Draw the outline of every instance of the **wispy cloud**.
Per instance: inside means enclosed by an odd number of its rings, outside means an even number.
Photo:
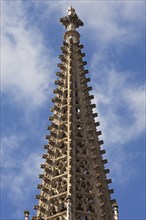
[[[32,138],[30,138],[31,133],[33,137],[38,132],[38,128],[34,131],[31,132],[32,123],[35,119],[35,126],[37,123],[35,118],[38,114],[38,107],[42,106],[48,95],[48,83],[51,91],[52,89],[56,58],[53,57],[51,50],[45,48],[43,39],[43,35],[36,26],[29,25],[29,20],[26,16],[25,11],[25,7],[22,1],[13,2],[12,0],[9,4],[3,1],[2,4],[2,79],[2,93],[5,98],[5,102],[12,103],[11,108],[13,109],[10,116],[13,122],[5,134],[5,124],[2,126],[3,134],[1,146],[1,164],[2,170],[1,174],[2,182],[2,189],[7,192],[5,200],[12,203],[15,211],[12,217],[17,218],[22,215],[24,208],[28,207],[28,201],[31,201],[32,197],[32,193],[38,181],[37,177],[40,171],[41,155],[37,148],[32,148],[31,143]],[[18,118],[13,118],[13,112],[17,107],[22,111],[21,115],[14,115]],[[24,129],[21,133],[18,127],[18,124],[23,124]],[[30,115],[26,125],[26,116],[32,111],[34,116]],[[8,213],[3,213],[6,218],[10,217]],[[6,113],[4,117],[8,117]],[[8,119],[4,118],[4,122]]]
[[[144,30],[144,13],[145,15],[144,6],[144,2],[136,1],[123,1],[117,2],[107,1],[100,2],[102,1],[92,1],[92,5],[90,1],[71,1],[65,2],[61,1],[57,1],[52,4],[49,2],[45,2],[46,6],[49,12],[52,8],[53,9],[60,14],[61,9],[63,15],[71,4],[75,7],[76,11],[80,18],[84,21],[86,28],[81,29],[82,33],[86,32],[86,38],[92,40],[90,43],[94,42],[94,47],[101,48],[105,48],[110,45],[116,44],[118,48],[122,49],[123,45],[132,45],[137,41],[138,41],[141,36],[141,31]],[[37,6],[41,5],[38,1]],[[88,33],[86,31],[88,27]],[[139,29],[139,31],[136,30]]]
[[[99,119],[98,119],[101,123],[101,128],[100,128],[103,132],[103,138],[105,142],[105,146],[108,145],[108,147],[106,147],[111,168],[113,173],[112,178],[120,184],[126,187],[126,183],[132,178],[135,178],[136,174],[136,169],[134,173],[131,165],[133,158],[142,159],[142,154],[138,154],[137,152],[134,152],[131,144],[131,152],[127,153],[127,145],[144,135],[145,129],[145,82],[141,83],[133,82],[134,73],[129,71],[121,71],[117,68],[115,64],[110,62],[107,58],[105,63],[105,56],[94,55],[94,58],[91,63],[92,79],[97,84],[93,84],[95,100],[97,106],[97,110],[99,113]],[[127,170],[128,168],[128,172],[125,172],[125,166]],[[95,73],[97,69],[98,71],[97,76]],[[142,146],[139,147],[143,150]]]
[[[127,1],[119,2],[114,2],[108,1],[110,2],[101,2],[97,3],[93,2],[91,5],[88,1],[85,5],[84,10],[81,11],[81,15],[83,15],[85,21],[94,34],[91,36],[96,40],[98,40],[97,45],[104,48],[105,47],[110,44],[115,44],[121,48],[121,44],[127,44],[125,45],[130,44],[134,42],[141,35],[136,31],[137,25],[141,19],[141,21],[142,21],[144,14],[143,3],[141,2],[125,2]],[[93,11],[90,14],[90,19],[86,17],[87,11],[87,7],[89,11]]]
[[[2,68],[2,92],[10,96],[11,100],[18,101],[20,105],[26,104],[32,107],[36,107],[42,104],[46,100],[47,94],[47,89],[48,83],[51,88],[53,68],[53,63],[55,67],[55,60],[52,55],[44,46],[43,41],[43,36],[41,32],[34,26],[29,26],[27,18],[25,15],[25,8],[23,2],[19,1],[14,4],[11,2],[8,4],[4,2],[2,4]]]
[[[144,131],[145,125],[144,121],[145,113],[145,107],[144,103],[145,95],[145,84],[141,83],[137,84],[132,82],[132,75],[135,75],[128,71],[123,72],[119,70],[117,70],[115,65],[110,63],[107,59],[105,64],[101,59],[99,62],[98,57],[92,60],[92,67],[91,69],[94,74],[92,75],[94,82],[96,79],[98,86],[94,84],[94,90],[96,103],[100,112],[101,112],[100,117],[104,126],[105,137],[109,143],[113,144],[122,141],[123,144],[131,139],[132,137],[136,138]],[[98,69],[99,76],[95,76],[95,70]],[[136,127],[136,133],[134,132]],[[110,130],[108,129],[110,126]]]
[[[13,206],[15,207],[16,211],[16,213],[12,216],[14,217],[18,216],[17,217],[22,215],[22,212],[24,208],[24,203],[27,208],[28,204],[28,200],[30,199],[30,193],[32,196],[32,192],[37,183],[36,178],[40,172],[40,165],[42,161],[39,153],[35,153],[31,151],[30,151],[29,155],[25,148],[23,147],[27,145],[26,144],[27,137],[19,137],[18,135],[14,134],[10,136],[6,136],[2,137],[1,142],[1,160],[2,158],[1,165],[2,169],[1,176],[1,187],[7,191],[8,192],[7,197],[7,199],[9,199],[13,201]],[[19,203],[19,208],[18,206]]]
[[[91,83],[96,82],[93,86],[97,109],[105,143],[109,145],[107,152],[110,160],[110,166],[112,170],[112,178],[120,185],[126,184],[131,176],[135,177],[136,175],[131,168],[131,161],[143,156],[134,152],[127,155],[125,147],[131,140],[138,139],[144,132],[144,83],[137,81],[133,82],[132,75],[137,75],[129,69],[125,70],[121,70],[117,55],[117,52],[121,54],[125,50],[127,46],[138,45],[142,37],[144,9],[143,2],[136,1],[108,2],[91,2],[84,1],[80,2],[74,1],[73,5],[80,17],[84,21],[85,26],[81,31],[83,35],[94,48],[94,53],[91,59],[89,69],[92,74],[92,79]],[[49,91],[52,91],[54,69],[56,69],[56,60],[51,52],[54,48],[50,46],[46,48],[43,40],[44,34],[38,29],[38,25],[33,24],[29,24],[29,15],[27,18],[25,12],[29,7],[29,0],[26,8],[22,0],[16,3],[10,2],[2,2],[2,51],[3,55],[2,60],[2,92],[8,98],[8,102],[14,102],[23,108],[25,113],[40,106],[43,106],[46,100],[48,90],[46,83],[50,86]],[[26,145],[26,140],[30,140],[29,130],[26,126],[21,136],[13,131],[15,127],[11,126],[11,134],[2,136],[2,167],[4,172],[2,174],[2,185],[8,192],[8,196],[13,203],[19,206],[15,207],[16,215],[20,215],[20,206],[28,200],[28,196],[35,187],[37,181],[36,177],[39,172],[39,165],[41,161],[40,151],[38,154],[31,149],[28,155],[29,144]],[[66,11],[69,2],[60,1],[54,2],[45,1],[41,2],[37,1],[31,1],[37,9],[43,6],[44,12],[42,16],[47,19],[54,13],[55,18],[62,16]],[[108,54],[107,48],[114,46],[112,54]],[[35,117],[29,117],[29,125],[31,125]],[[24,124],[24,119],[18,119]],[[126,168],[128,172],[124,172]]]

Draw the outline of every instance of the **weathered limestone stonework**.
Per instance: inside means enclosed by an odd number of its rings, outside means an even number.
[[[60,19],[60,21],[65,27],[68,30],[65,32],[63,46],[61,47],[62,53],[59,57],[61,61],[58,65],[60,72],[57,72],[58,80],[54,81],[57,86],[58,87],[54,90],[55,96],[52,101],[54,102],[54,106],[51,110],[54,114],[49,118],[51,125],[47,128],[50,130],[50,134],[46,136],[49,143],[43,147],[47,152],[42,157],[46,160],[40,167],[45,171],[38,177],[42,179],[42,183],[37,185],[40,190],[40,194],[35,197],[40,201],[34,207],[37,211],[36,215],[32,220],[107,220],[118,220],[118,215],[116,201],[111,199],[110,195],[114,191],[108,187],[112,179],[107,179],[106,174],[109,173],[109,169],[105,169],[104,165],[108,161],[102,157],[105,152],[101,147],[104,141],[100,140],[101,131],[98,128],[100,124],[99,122],[95,122],[96,113],[93,113],[93,109],[96,106],[90,102],[95,97],[88,92],[93,88],[86,84],[91,80],[85,76],[89,72],[84,67],[87,63],[82,58],[86,55],[80,50],[84,47],[80,43],[80,35],[76,30],[79,26],[83,26],[83,22],[77,16],[74,9],[71,7],[68,11],[68,15]]]

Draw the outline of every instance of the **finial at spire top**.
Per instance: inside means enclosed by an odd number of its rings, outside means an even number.
[[[75,9],[71,6],[70,6],[67,11],[68,15],[74,15],[75,13]]]
[[[67,16],[61,18],[60,21],[65,27],[66,29],[70,30],[74,30],[80,26],[83,26],[83,23],[79,18],[75,12],[75,9],[71,6],[70,6],[67,11]]]

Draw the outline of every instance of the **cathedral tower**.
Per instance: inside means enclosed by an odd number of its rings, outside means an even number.
[[[105,169],[105,164],[107,163],[107,159],[102,158],[106,151],[100,146],[104,143],[100,138],[101,132],[99,129],[100,122],[95,122],[95,117],[98,117],[97,113],[93,113],[93,108],[96,108],[95,104],[91,104],[91,100],[95,97],[88,92],[93,88],[87,85],[91,78],[87,78],[88,71],[84,67],[87,63],[82,58],[86,55],[81,51],[83,46],[80,42],[80,35],[76,30],[79,26],[83,26],[83,22],[79,18],[71,6],[68,10],[68,15],[60,19],[60,22],[65,26],[66,30],[64,37],[63,46],[61,47],[62,53],[59,57],[61,61],[57,66],[61,69],[57,73],[58,79],[54,82],[58,87],[54,90],[55,96],[52,100],[55,106],[51,109],[52,115],[49,119],[51,122],[48,128],[50,130],[50,134],[45,136],[49,143],[44,146],[46,153],[42,156],[45,160],[41,167],[43,169],[43,173],[38,176],[41,180],[41,184],[38,184],[38,189],[40,189],[40,194],[36,195],[36,199],[38,199],[38,205],[33,206],[37,211],[35,216],[31,219],[36,220],[118,220],[118,208],[115,200],[110,199],[114,189],[110,189],[109,185],[112,181],[105,176],[109,173],[109,169]]]

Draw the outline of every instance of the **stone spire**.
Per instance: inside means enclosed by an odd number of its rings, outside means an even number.
[[[48,119],[52,122],[48,128],[50,134],[45,136],[48,142],[44,147],[46,153],[42,156],[46,162],[40,166],[44,171],[38,176],[42,180],[38,187],[40,193],[35,197],[40,201],[34,207],[37,211],[36,216],[33,217],[33,220],[111,220],[117,220],[115,207],[111,206],[117,201],[110,199],[114,189],[110,189],[109,185],[112,181],[105,176],[110,170],[105,168],[105,164],[109,161],[102,156],[106,153],[102,148],[103,142],[100,138],[101,132],[99,129],[100,122],[95,122],[98,113],[93,113],[93,110],[96,106],[90,102],[95,97],[89,93],[92,87],[88,85],[90,78],[87,78],[88,71],[84,66],[88,63],[82,59],[86,56],[82,51],[83,46],[80,42],[80,35],[75,29],[83,25],[83,23],[76,14],[74,9],[71,6],[68,10],[68,15],[60,19],[61,22],[67,29],[64,35],[63,45],[61,48],[62,53],[59,57],[61,61],[58,65],[60,71],[56,73],[58,79],[54,82],[58,87],[54,90],[55,96],[52,100],[54,104],[51,110],[53,115]]]

